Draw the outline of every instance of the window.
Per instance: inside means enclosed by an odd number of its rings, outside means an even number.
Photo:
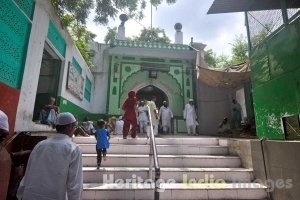
[[[85,86],[84,98],[88,101],[90,102],[91,98],[92,84],[88,77],[86,77]]]
[[[81,67],[75,58],[73,56],[72,63],[72,64],[77,71],[81,74],[82,74],[82,68]]]
[[[157,77],[157,71],[149,71],[149,78],[153,78],[156,79]]]

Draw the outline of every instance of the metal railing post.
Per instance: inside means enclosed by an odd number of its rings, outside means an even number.
[[[153,126],[151,116],[151,111],[149,106],[146,107],[148,107],[148,111],[149,117],[150,127],[148,128],[149,134],[150,144],[149,161],[149,179],[153,180],[153,163],[154,165],[154,171],[155,175],[154,180],[154,198],[155,200],[159,200],[159,191],[160,187],[158,179],[159,181],[160,177],[160,169],[158,159],[157,150],[154,133],[153,130]],[[152,160],[153,158],[153,162]]]

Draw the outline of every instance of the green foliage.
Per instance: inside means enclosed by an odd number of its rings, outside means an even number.
[[[134,18],[140,20],[144,17],[143,12],[147,5],[147,0],[50,0],[52,4],[55,9],[57,14],[61,19],[63,25],[67,27],[83,57],[90,67],[92,66],[91,58],[92,54],[89,50],[88,44],[92,41],[95,35],[88,31],[85,25],[89,14],[91,9],[95,8],[96,15],[94,19],[95,22],[103,25],[107,24],[110,18],[114,19],[118,15],[119,11],[127,14],[129,18]],[[158,35],[160,30],[154,30],[149,34],[145,34],[145,38],[149,36],[158,42],[166,42],[170,41],[165,35],[164,30],[162,33],[164,37],[158,37],[154,34],[158,33]],[[112,39],[116,37],[116,30],[109,30],[109,34],[105,38],[105,42],[108,43]],[[150,0],[150,2],[153,6],[157,6],[161,4],[164,0]],[[175,3],[177,0],[165,0],[169,4]],[[127,39],[131,40],[130,38]]]
[[[84,26],[86,25],[79,25],[72,27],[72,32],[71,34],[74,40],[76,45],[89,67],[93,67],[92,59],[93,53],[90,49],[89,47],[89,43],[95,38],[95,34],[94,34],[87,30],[88,29]]]
[[[135,40],[147,42],[151,42],[166,43],[170,43],[171,41],[166,35],[164,30],[159,28],[147,28],[149,29],[144,28],[141,32],[139,36],[135,38]]]
[[[64,26],[66,26],[76,45],[81,54],[89,67],[93,67],[92,58],[92,57],[94,53],[90,51],[89,44],[94,39],[96,35],[91,32],[87,30],[86,26],[83,24],[78,22],[75,17],[70,14],[65,14],[61,19]]]
[[[232,65],[231,60],[230,62],[230,57],[226,55],[222,54],[218,56],[217,55],[216,62],[216,68],[226,68]]]
[[[256,46],[266,38],[272,31],[275,25],[272,23],[268,23],[263,25],[263,29],[259,32],[253,36],[251,38],[252,47],[255,47]]]
[[[91,9],[95,7],[95,11],[96,15],[94,18],[95,22],[103,25],[107,24],[110,18],[115,19],[120,12],[126,13],[129,18],[134,18],[140,20],[144,18],[143,12],[147,5],[147,3],[151,3],[155,7],[159,5],[165,1],[163,0],[150,0],[150,2],[145,0],[50,0],[52,4],[56,10],[58,15],[62,17],[66,14],[70,14],[75,17],[78,22],[85,24]],[[171,4],[175,3],[177,0],[165,0],[166,3]]]
[[[247,62],[249,58],[248,57],[248,46],[246,38],[241,34],[242,35],[237,35],[236,34],[234,42],[230,45],[232,45],[231,52],[232,56],[231,57],[223,54],[221,55],[217,55],[210,49],[206,51],[205,50],[204,59],[206,63],[207,63],[209,67],[216,68],[223,68],[228,67],[234,65],[236,65]]]
[[[78,23],[86,24],[86,20],[90,12],[90,10],[94,8],[94,0],[50,0],[56,11],[59,17],[62,18],[67,14],[68,14],[74,17]]]
[[[231,43],[232,47],[231,51],[232,53],[231,64],[234,65],[235,65],[247,62],[248,58],[248,45],[245,37],[242,34],[238,36],[236,34],[234,42],[232,45]]]
[[[161,4],[164,0],[154,0],[150,0],[150,2],[145,0],[95,0],[96,10],[95,8],[96,15],[94,19],[95,22],[104,25],[106,25],[111,17],[113,19],[118,15],[119,11],[120,11],[127,14],[129,18],[133,18],[139,20],[143,19],[144,15],[143,16],[143,12],[147,5],[147,3],[151,3],[155,7]],[[172,4],[176,2],[176,0],[165,0],[165,1],[169,4]]]
[[[111,42],[115,39],[116,39],[117,33],[117,27],[112,28],[108,27],[108,31],[106,35],[105,34],[104,42],[107,44]]]
[[[171,41],[166,35],[164,30],[159,28],[150,28],[146,29],[146,28],[141,31],[140,35],[132,38],[127,37],[125,40],[130,41],[138,41],[151,42],[166,43],[170,43]],[[113,40],[116,39],[117,31],[117,27],[113,27],[115,28],[109,28],[104,40],[106,44],[107,44]]]
[[[258,33],[251,38],[251,42],[253,47],[257,46],[260,42],[261,42],[268,36],[268,32],[266,30],[262,30],[262,31]]]
[[[208,49],[208,50],[204,52],[204,59],[206,63],[207,63],[209,67],[216,68],[217,64],[217,58],[216,54],[211,50],[213,49]]]
[[[230,57],[223,54],[221,55],[217,55],[211,50],[213,49],[207,49],[209,50],[205,51],[204,57],[204,61],[208,64],[209,67],[214,68],[225,68],[230,66],[231,64]]]

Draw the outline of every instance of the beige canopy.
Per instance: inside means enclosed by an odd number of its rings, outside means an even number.
[[[242,63],[244,64],[237,65],[222,69],[208,68],[198,67],[198,73],[197,78],[199,79],[206,84],[210,86],[217,87],[219,87],[234,88],[244,84],[245,83],[250,81],[250,68],[248,63]]]

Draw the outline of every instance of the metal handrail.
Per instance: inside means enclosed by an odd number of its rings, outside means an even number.
[[[151,111],[149,106],[146,107],[148,107],[148,111],[150,126],[150,136],[148,135],[149,138],[147,139],[150,139],[150,143],[149,160],[149,179],[152,179],[153,167],[152,168],[153,163],[152,162],[152,157],[154,161],[154,170],[155,175],[154,179],[155,183],[154,194],[154,198],[155,200],[159,200],[159,186],[160,172],[159,162],[158,159],[157,150],[154,133],[153,131],[153,127],[151,115]]]

